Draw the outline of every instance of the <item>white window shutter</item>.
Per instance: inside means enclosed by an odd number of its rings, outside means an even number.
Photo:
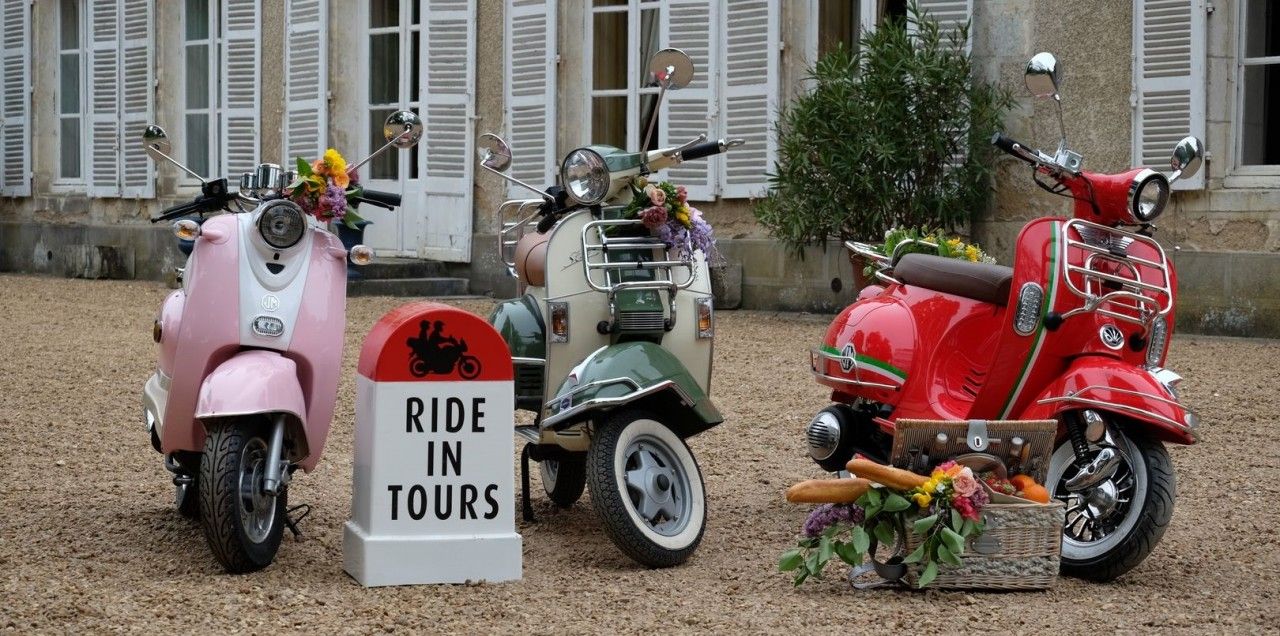
[[[90,0],[89,5],[89,127],[89,145],[91,156],[89,175],[89,194],[94,197],[118,197],[120,193],[120,145],[122,132],[120,124],[120,7],[117,0]]]
[[[234,182],[240,173],[254,169],[258,163],[259,151],[259,107],[260,13],[259,0],[223,0],[221,18],[223,40],[219,70],[221,77],[221,104],[219,128],[221,161],[220,176],[229,176]]]
[[[283,129],[284,166],[292,166],[296,157],[301,157],[311,162],[327,149],[328,101],[328,54],[327,41],[329,0],[287,0],[285,12],[285,82],[286,96]]]
[[[511,175],[536,187],[545,187],[555,183],[558,170],[556,148],[556,105],[557,55],[556,0],[506,0],[506,40],[508,44],[505,67],[506,75],[504,101],[506,105],[505,118],[513,156]],[[533,194],[513,184],[509,184],[508,191],[511,198],[528,198]]]
[[[27,0],[3,0],[3,17],[0,23],[3,41],[3,59],[2,63],[3,93],[0,97],[0,135],[3,145],[3,169],[0,173],[0,194],[7,196],[30,196],[31,154],[30,126],[31,118],[31,72],[30,68],[31,30],[30,5]]]
[[[1190,134],[1204,140],[1206,120],[1206,13],[1204,0],[1134,0],[1134,77],[1133,158],[1135,164],[1167,172],[1169,168],[1169,157],[1177,141]],[[1205,183],[1203,170],[1193,177],[1175,181],[1172,188],[1181,190],[1202,189]]]
[[[154,73],[152,38],[154,15],[153,0],[124,0],[121,31],[121,117],[122,127],[120,145],[121,195],[125,197],[154,198],[154,162],[147,157],[141,143],[142,133],[153,117]]]
[[[917,7],[940,25],[945,43],[948,33],[955,30],[972,19],[972,0],[917,0]],[[965,43],[965,53],[972,50],[972,30],[970,30],[970,36]]]
[[[722,155],[723,181],[722,196],[729,198],[761,197],[767,189],[766,172],[772,169],[776,154],[776,140],[774,128],[778,107],[780,12],[778,0],[727,0],[722,47],[725,56],[720,77],[722,105],[720,109],[726,139],[743,139],[746,143]]]
[[[719,138],[713,87],[717,86],[716,46],[717,3],[706,0],[670,0],[663,14],[664,23],[661,29],[666,38],[664,46],[682,49],[692,58],[695,71],[693,80],[688,86],[667,93],[661,115],[667,122],[661,129],[659,147],[668,147],[688,142],[700,134],[706,134],[710,140]],[[686,187],[690,199],[700,201],[713,200],[718,193],[717,175],[722,156],[714,156],[685,162],[667,170],[666,179]]]
[[[419,252],[422,257],[457,262],[467,262],[470,258],[472,207],[472,180],[475,163],[473,147],[475,49],[476,43],[475,0],[429,0],[426,13],[425,41],[424,124],[426,207],[430,211],[425,220],[427,226]]]

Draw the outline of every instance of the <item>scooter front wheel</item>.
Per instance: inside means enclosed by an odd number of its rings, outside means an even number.
[[[651,413],[635,409],[623,409],[609,414],[597,428],[586,458],[587,480],[594,506],[612,540],[629,557],[649,567],[669,567],[685,562],[696,549],[704,533],[706,516],[705,491],[701,473],[696,461],[683,440]]]
[[[213,554],[229,573],[244,573],[259,570],[271,564],[281,542],[287,506],[287,488],[283,486],[277,496],[266,495],[262,488],[269,443],[264,436],[267,426],[253,426],[250,420],[238,420],[209,427],[197,482],[202,528]]]
[[[540,475],[544,490],[553,503],[562,508],[570,507],[580,498],[584,491],[586,479],[585,458],[584,454],[566,454],[559,459],[544,459],[539,462]]]
[[[1075,492],[1069,491],[1065,484],[1103,451],[1101,447],[1091,444],[1084,464],[1076,458],[1070,441],[1063,442],[1052,455],[1045,485],[1053,497],[1065,503],[1061,569],[1064,574],[1093,581],[1110,581],[1133,569],[1150,554],[1161,538],[1172,516],[1176,494],[1175,476],[1169,457],[1161,442],[1131,430],[1121,433],[1116,429],[1114,436],[1119,457],[1111,474],[1092,487]]]

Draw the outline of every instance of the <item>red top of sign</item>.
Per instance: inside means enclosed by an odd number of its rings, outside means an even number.
[[[448,305],[430,302],[416,302],[401,306],[384,315],[373,327],[363,342],[357,369],[359,374],[378,382],[427,381],[512,381],[513,367],[508,347],[499,333],[480,316]]]

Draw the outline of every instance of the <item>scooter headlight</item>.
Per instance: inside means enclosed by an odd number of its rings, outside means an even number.
[[[301,208],[293,202],[285,200],[276,200],[268,203],[262,211],[258,221],[258,228],[261,236],[269,245],[277,249],[285,249],[291,247],[300,241],[306,228],[306,222]]]
[[[1164,315],[1156,318],[1151,327],[1148,342],[1145,359],[1146,365],[1153,368],[1158,367],[1162,360],[1167,340],[1168,332],[1167,322]]]
[[[1161,214],[1168,201],[1170,192],[1169,182],[1165,176],[1150,169],[1141,171],[1131,182],[1129,193],[1129,209],[1134,221],[1138,223],[1149,223]]]
[[[610,184],[610,173],[603,157],[595,151],[588,148],[579,148],[569,153],[562,163],[560,177],[568,195],[576,202],[583,205],[595,205],[601,202],[607,194]]]

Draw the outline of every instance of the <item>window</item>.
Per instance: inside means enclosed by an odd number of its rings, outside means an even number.
[[[817,55],[820,59],[840,44],[851,50],[857,50],[858,42],[861,37],[860,28],[860,5],[865,2],[872,2],[876,0],[819,0],[817,21],[818,29]]]
[[[183,0],[182,51],[183,129],[182,144],[186,164],[196,173],[210,177],[228,176],[234,180],[242,172],[251,170],[258,164],[259,132],[260,32],[261,11],[260,0]]]
[[[215,12],[217,7],[208,0],[185,0],[184,21],[184,118],[185,128],[182,145],[186,148],[185,158],[187,166],[196,173],[207,177],[216,176],[212,168],[217,165],[217,147],[216,130],[218,95],[217,79],[219,75],[216,64],[218,48],[220,44],[220,25]]]
[[[85,136],[82,114],[85,110],[84,77],[84,66],[85,56],[82,48],[84,24],[80,0],[61,0],[59,11],[59,66],[58,89],[59,145],[58,181],[68,183],[81,183],[84,175],[84,156],[82,152],[82,143]]]
[[[592,143],[605,144],[629,150],[639,149],[647,132],[659,89],[649,80],[648,61],[659,49],[660,12],[664,10],[661,2],[633,0],[594,0],[591,18],[592,29],[591,108],[591,124],[590,131]],[[658,138],[655,133],[649,140],[647,149],[658,148]],[[634,33],[635,46],[630,45]]]
[[[383,125],[386,118],[396,110],[405,109],[420,113],[421,61],[421,3],[417,0],[374,0],[368,7],[368,91],[367,108],[368,144],[365,155],[385,145]],[[420,151],[407,152],[387,152],[372,160],[365,169],[370,179],[418,179]],[[402,154],[408,156],[409,161],[401,168]]]
[[[1248,0],[1242,4],[1242,17],[1240,63],[1240,147],[1239,164],[1243,166],[1272,165],[1280,164],[1280,121],[1270,115],[1280,109],[1280,6],[1266,0]]]

